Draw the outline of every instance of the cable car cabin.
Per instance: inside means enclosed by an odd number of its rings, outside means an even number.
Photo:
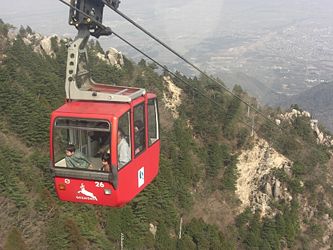
[[[55,188],[59,198],[65,201],[78,202],[117,207],[122,206],[130,201],[150,183],[158,175],[160,149],[158,109],[156,95],[143,92],[139,97],[135,97],[136,89],[131,92],[128,87],[117,87],[117,97],[124,96],[126,91],[134,97],[130,102],[104,101],[74,101],[68,102],[52,113],[50,131],[50,149],[51,167],[54,173]],[[101,158],[104,153],[109,153],[111,166],[107,169],[102,169],[102,162]],[[69,144],[75,145],[75,152],[66,151]]]

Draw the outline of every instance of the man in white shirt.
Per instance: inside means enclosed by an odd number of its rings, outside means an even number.
[[[120,168],[127,164],[130,160],[131,158],[131,154],[129,145],[124,136],[124,135],[123,131],[119,128],[118,133],[118,167]]]

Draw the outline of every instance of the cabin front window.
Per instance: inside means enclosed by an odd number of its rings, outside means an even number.
[[[64,168],[83,169],[90,170],[101,171],[102,164],[101,157],[103,153],[110,153],[110,136],[111,126],[109,122],[101,120],[90,120],[62,118],[57,118],[55,124],[53,138],[53,146],[55,167]],[[70,149],[73,146],[75,150],[73,154],[72,154]]]

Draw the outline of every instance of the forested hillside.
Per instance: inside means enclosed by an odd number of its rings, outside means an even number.
[[[332,246],[333,222],[333,175],[330,157],[331,146],[317,144],[316,136],[309,126],[309,117],[298,116],[293,120],[283,120],[279,126],[252,112],[248,118],[247,107],[238,99],[202,76],[188,78],[178,73],[177,75],[214,100],[215,104],[179,80],[170,76],[165,72],[159,75],[156,65],[143,60],[137,64],[126,58],[123,68],[112,66],[97,58],[96,52],[103,52],[99,44],[93,41],[88,45],[93,75],[96,82],[143,87],[158,94],[161,120],[161,151],[160,171],[156,180],[128,205],[120,209],[62,202],[56,198],[49,166],[48,144],[49,114],[65,101],[64,80],[66,60],[66,41],[52,37],[52,55],[34,50],[38,41],[34,41],[34,34],[30,27],[20,28],[14,38],[11,32],[14,28],[0,20],[0,248],[7,249],[119,249],[122,233],[124,238],[124,249],[309,249]],[[251,207],[241,210],[241,202],[236,194],[236,183],[239,176],[237,168],[241,153],[254,148],[258,137],[265,139],[269,145],[292,161],[289,172],[282,169],[274,169],[267,174],[278,180],[290,194],[291,199],[277,198],[269,202],[272,212],[263,217],[261,211]],[[168,108],[168,99],[174,95],[167,83],[169,79],[181,91],[180,101],[174,109]],[[237,85],[232,92],[256,107],[257,103]],[[272,120],[278,117],[279,110],[258,109]],[[251,136],[250,126],[254,115],[256,136]],[[183,221],[182,234],[179,238],[181,217]]]

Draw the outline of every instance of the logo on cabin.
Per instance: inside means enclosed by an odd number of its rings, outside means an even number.
[[[93,200],[97,201],[97,199],[95,195],[91,192],[90,192],[85,189],[85,185],[82,183],[81,182],[80,189],[80,190],[76,193],[81,194],[85,196],[78,196],[77,194],[76,198],[82,200]]]
[[[139,168],[138,175],[138,187],[141,187],[144,183],[144,168],[143,166],[140,170]]]

